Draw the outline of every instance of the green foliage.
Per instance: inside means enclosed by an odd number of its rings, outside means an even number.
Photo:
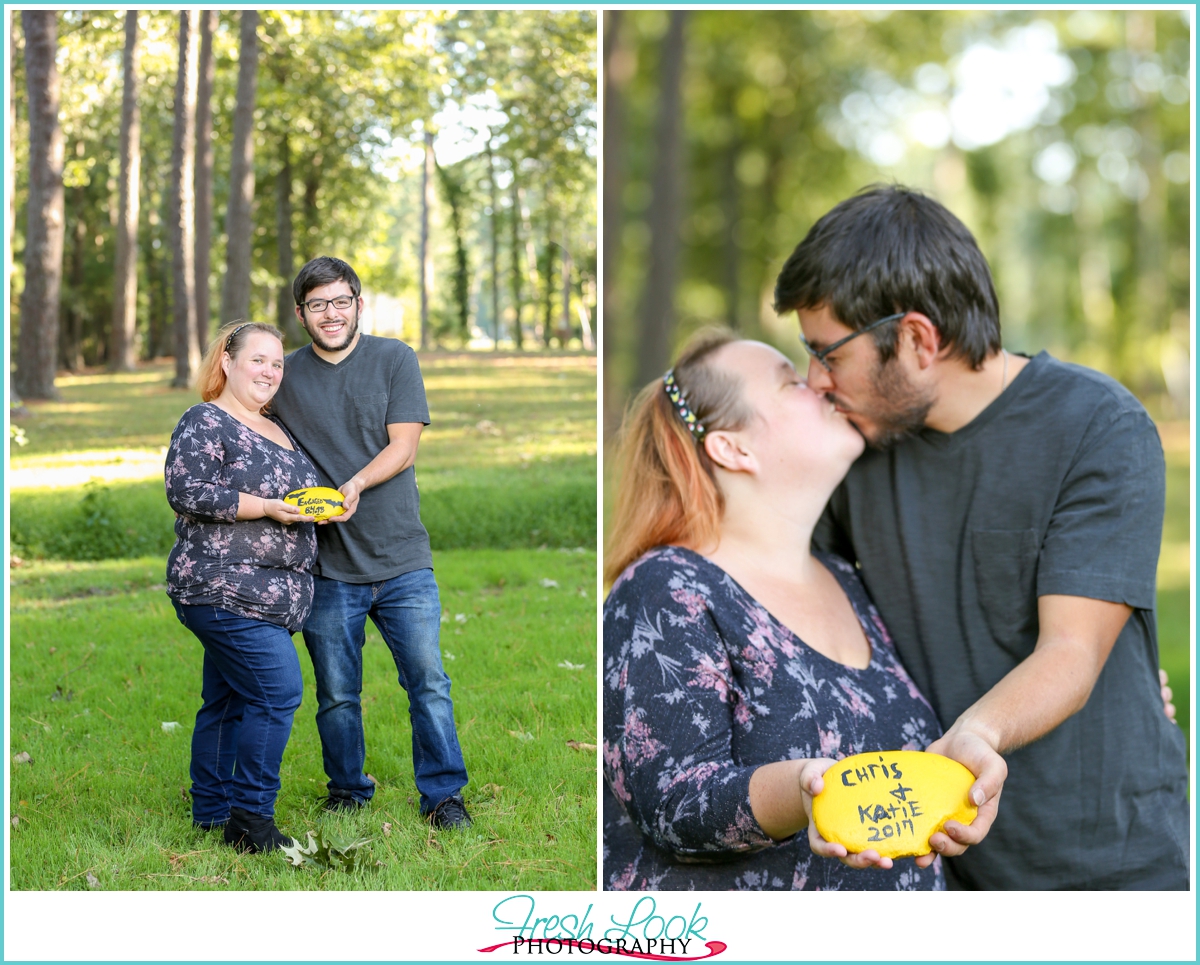
[[[34,563],[11,571],[10,687],[13,754],[29,754],[30,762],[11,766],[11,886],[17,890],[86,890],[90,874],[100,890],[576,890],[596,887],[596,757],[567,743],[593,742],[596,731],[595,669],[596,559],[594,552],[478,551],[434,553],[444,612],[441,644],[470,782],[463,792],[475,826],[458,832],[433,829],[420,815],[413,775],[408,707],[390,655],[373,625],[367,624],[363,700],[368,770],[378,781],[372,805],[361,811],[334,815],[320,808],[326,784],[315,720],[311,662],[296,635],[305,693],[283,761],[275,821],[286,835],[345,843],[370,838],[372,856],[354,871],[293,868],[275,855],[243,855],[191,825],[187,790],[190,732],[200,700],[202,648],[176,618],[162,587],[163,557],[93,563]],[[509,731],[533,735],[520,742]],[[163,721],[180,723],[169,733]]]
[[[686,23],[682,121],[685,190],[679,232],[682,244],[680,281],[676,289],[676,345],[698,326],[721,321],[798,357],[794,318],[778,319],[770,307],[774,278],[782,262],[820,215],[867,184],[898,181],[930,193],[957,214],[975,234],[995,274],[1007,347],[1032,353],[1044,349],[1115,375],[1163,416],[1188,412],[1189,248],[1189,13],[1176,10],[843,10],[692,10]],[[659,67],[667,20],[663,11],[622,10],[612,40],[616,110],[624,112],[624,136],[606,145],[621,176],[619,244],[605,312],[614,413],[631,390],[642,335],[635,310],[647,279],[650,185],[659,107]],[[1002,51],[1033,35],[1060,58],[1061,76],[1046,85],[1036,111],[993,144],[947,142],[921,132],[920,121],[953,119],[967,53],[983,45]],[[1007,83],[998,67],[991,74],[997,90]]]
[[[174,515],[166,502],[161,481],[110,484],[90,483],[80,488],[35,491],[17,490],[11,494],[10,538],[13,552],[21,557],[67,560],[124,559],[169,552],[174,542]],[[422,494],[421,514],[434,549],[571,547],[596,545],[595,483],[585,480],[531,485],[510,473],[490,485],[449,485]]]
[[[543,231],[546,209],[570,210],[577,231],[577,259],[594,274],[595,186],[595,14],[577,11],[435,11],[385,10],[262,10],[258,30],[259,63],[255,131],[255,191],[251,314],[274,320],[280,289],[292,280],[281,276],[278,230],[281,196],[289,200],[294,269],[318,253],[340,256],[354,264],[367,290],[400,299],[406,319],[417,318],[421,170],[413,155],[434,115],[488,89],[500,95],[495,140],[509,176],[521,175],[537,232],[525,239],[539,250],[553,241]],[[107,360],[113,292],[124,11],[66,10],[59,14],[60,116],[66,148],[62,366],[95,365]],[[140,14],[141,205],[138,232],[138,330],[144,359],[171,354],[170,242],[167,223],[178,12],[146,10]],[[214,218],[209,286],[212,315],[201,326],[215,327],[225,259],[224,216],[228,200],[232,120],[236,96],[240,11],[221,11],[214,39]],[[16,209],[20,224],[28,192],[28,112],[18,16],[14,54]],[[491,216],[481,202],[475,162],[463,210],[462,243],[474,248],[487,244]],[[438,204],[432,218],[434,278],[450,278],[457,252]],[[23,283],[23,232],[17,230],[11,306],[14,317]],[[434,286],[434,305],[454,305],[450,286]],[[290,161],[291,180],[280,176],[285,148]],[[577,297],[595,305],[581,276]],[[539,286],[554,291],[554,279],[537,278]],[[472,33],[470,46],[457,41],[466,29]],[[506,193],[501,218],[512,205]]]
[[[10,536],[13,553],[21,557],[75,560],[94,560],[128,558],[167,553],[174,543],[173,514],[166,504],[162,484],[153,482],[107,486],[94,482],[79,488],[37,491],[18,490],[11,495]]]

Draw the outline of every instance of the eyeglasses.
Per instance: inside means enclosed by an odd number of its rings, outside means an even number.
[[[902,312],[884,317],[820,350],[813,348],[803,335],[799,336],[801,342],[810,356],[822,365],[827,371],[832,372],[832,368],[825,358],[834,351],[852,340],[885,324],[905,317],[909,312]]]
[[[302,303],[309,311],[315,314],[323,312],[330,303],[338,310],[346,310],[354,304],[354,297],[347,295],[343,295],[330,299],[312,299],[306,302]]]

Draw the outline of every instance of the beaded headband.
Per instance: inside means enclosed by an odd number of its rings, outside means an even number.
[[[233,330],[228,337],[226,342],[225,351],[229,351],[230,346],[233,340],[239,332],[252,323],[244,323]]]
[[[697,442],[702,442],[706,433],[705,427],[698,419],[687,403],[686,396],[675,380],[674,370],[670,369],[663,377],[664,389],[678,415]]]

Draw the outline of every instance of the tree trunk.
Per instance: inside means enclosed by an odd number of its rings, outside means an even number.
[[[561,290],[560,339],[563,348],[565,348],[574,328],[571,318],[570,309],[573,260],[569,248],[565,245],[560,245],[561,251]]]
[[[655,141],[655,152],[651,182],[652,195],[647,215],[651,237],[647,277],[640,308],[640,347],[638,353],[637,384],[642,385],[660,376],[668,365],[674,322],[674,299],[678,269],[682,160],[681,117],[682,110],[681,83],[684,54],[684,27],[688,11],[672,10],[662,49],[660,96]]]
[[[498,233],[499,205],[494,158],[490,137],[487,147],[487,156],[491,207],[490,230],[491,294],[491,314],[492,312],[494,350],[498,350],[500,333],[499,294],[499,277],[498,262],[499,242]]]
[[[633,74],[634,62],[626,32],[622,30],[623,10],[611,10],[604,13],[603,194],[603,274],[602,283],[603,305],[602,330],[604,386],[603,432],[606,440],[617,430],[623,408],[623,398],[614,381],[615,350],[617,345],[616,318],[619,313],[617,277],[623,216],[622,195],[624,186],[625,132],[625,88]]]
[[[254,117],[258,52],[256,29],[259,15],[256,10],[243,10],[240,19],[239,65],[230,172],[230,192],[226,221],[226,269],[221,301],[221,323],[248,319],[250,312],[250,280],[253,232],[252,211],[255,183],[254,160]]]
[[[199,354],[197,350],[194,247],[195,243],[195,203],[194,192],[198,41],[197,10],[179,11],[179,56],[175,89],[170,204],[168,219],[172,252],[172,316],[176,372],[171,385],[182,388],[192,385],[199,363]]]
[[[137,264],[140,179],[140,108],[138,100],[138,73],[140,57],[138,38],[138,11],[130,10],[126,12],[123,63],[123,87],[120,144],[119,208],[116,229],[116,264],[109,368],[114,371],[129,371],[135,368],[137,351]]]
[[[439,165],[437,171],[443,186],[449,207],[451,232],[454,243],[455,257],[455,268],[453,276],[453,294],[458,316],[460,336],[465,347],[470,338],[470,295],[471,283],[465,237],[465,188],[462,180],[456,180],[447,169]]]
[[[513,179],[511,187],[512,202],[510,223],[511,241],[511,286],[513,313],[513,332],[514,344],[517,351],[523,350],[522,316],[522,277],[520,263],[520,204],[516,178],[516,166],[514,162],[513,167]]]
[[[302,248],[305,263],[317,256],[313,245],[313,239],[318,236],[318,226],[316,201],[320,185],[320,178],[319,171],[314,168],[308,172],[305,179],[304,186],[303,212],[305,229]],[[319,166],[319,154],[317,159],[312,163]]]
[[[5,279],[12,280],[12,245],[15,228],[15,208],[14,204],[15,176],[14,151],[10,148],[14,143],[16,124],[16,105],[14,83],[16,58],[18,54],[18,38],[11,8],[4,9],[5,29],[10,39],[10,56],[7,75],[7,125],[9,150],[5,152],[5,198],[6,238],[4,254]],[[14,380],[10,379],[10,416],[27,414],[16,388]]]
[[[526,202],[524,188],[516,187],[516,193],[519,204],[522,229],[525,239],[525,246],[526,264],[529,270],[531,294],[531,305],[535,327],[537,319],[537,302],[540,285],[540,279],[538,261],[533,236],[530,210]]]
[[[292,204],[291,199],[293,174],[291,163],[289,139],[286,130],[281,136],[279,148],[281,166],[276,178],[276,212],[278,271],[281,281],[277,296],[276,312],[277,324],[289,345],[298,345],[302,340],[295,312],[291,286],[294,264],[292,232]]]
[[[72,201],[71,210],[74,220],[69,264],[68,285],[60,298],[59,367],[71,372],[78,372],[83,366],[80,347],[83,325],[82,312],[85,260],[85,248],[89,234],[84,191],[80,185],[72,188]],[[82,153],[84,144],[77,142],[77,154]]]
[[[423,352],[429,348],[429,311],[433,282],[433,261],[430,240],[430,219],[433,200],[433,189],[435,159],[432,145],[433,136],[427,125],[424,135],[424,161],[422,179],[422,191],[420,249],[421,276],[420,289],[420,347]]]
[[[549,348],[553,334],[554,261],[556,244],[549,240],[553,232],[553,225],[549,211],[547,214],[547,224],[545,252],[543,319],[543,329],[542,333],[544,346]]]
[[[200,15],[200,45],[196,112],[195,231],[194,271],[197,344],[202,355],[207,349],[212,326],[210,300],[210,264],[213,217],[213,171],[214,163],[212,95],[214,80],[213,36],[217,28],[218,14],[217,10],[201,10]]]
[[[26,246],[24,254],[25,284],[20,303],[20,325],[15,383],[19,395],[26,399],[53,399],[59,397],[54,384],[64,237],[63,160],[63,137],[58,118],[60,85],[55,61],[57,44],[57,13],[52,10],[22,10],[30,137]]]

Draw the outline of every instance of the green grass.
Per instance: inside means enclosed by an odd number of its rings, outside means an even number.
[[[367,814],[328,816],[316,807],[324,788],[310,662],[297,635],[306,691],[283,763],[277,822],[290,835],[322,827],[369,837],[378,867],[354,875],[291,869],[279,855],[243,856],[191,826],[186,794],[190,731],[199,702],[201,647],[177,621],[161,586],[166,561],[158,557],[90,563],[35,562],[13,571],[11,611],[11,729],[13,754],[28,753],[32,761],[11,767],[13,889],[592,889],[595,884],[595,752],[569,748],[567,740],[595,743],[595,554],[557,550],[474,550],[437,553],[434,558],[445,610],[442,641],[470,783],[464,793],[476,825],[466,832],[433,832],[419,817],[413,781],[407,704],[385,646],[369,623],[363,694],[369,771],[380,784]],[[163,721],[180,722],[174,734],[162,731]]]

